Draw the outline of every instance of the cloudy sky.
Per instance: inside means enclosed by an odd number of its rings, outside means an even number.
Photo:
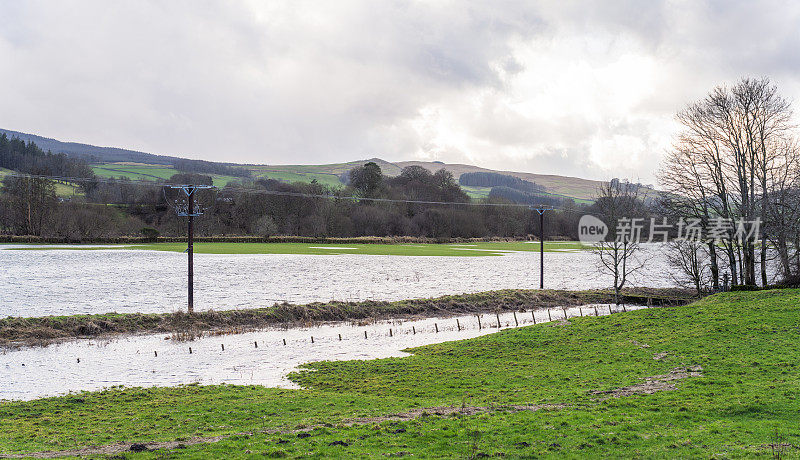
[[[675,130],[673,113],[717,85],[746,76],[770,76],[786,97],[797,100],[800,93],[800,4],[793,1],[522,1],[269,1],[34,1],[0,0],[0,127],[60,139],[210,160],[256,163],[327,163],[379,157],[392,161],[418,159],[477,164],[484,167],[605,179],[616,175],[649,182]]]

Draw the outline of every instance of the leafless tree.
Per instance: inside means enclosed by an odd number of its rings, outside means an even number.
[[[597,244],[597,252],[599,256],[599,268],[602,272],[610,274],[613,278],[613,286],[615,294],[615,302],[619,305],[619,295],[631,276],[643,266],[643,262],[634,256],[640,249],[640,240],[636,228],[638,220],[644,220],[644,205],[639,199],[639,187],[625,182],[613,181],[605,183],[599,187],[596,198],[595,206],[601,218],[609,228],[607,238]],[[626,228],[625,222],[631,224],[631,228]]]
[[[667,248],[666,257],[668,264],[678,271],[679,275],[673,275],[673,279],[680,285],[691,286],[699,295],[708,289],[711,276],[710,273],[710,260],[708,248],[703,242],[699,242],[682,239],[671,241],[667,243]]]
[[[690,105],[676,116],[682,128],[673,147],[668,153],[659,175],[662,185],[670,194],[672,208],[679,217],[700,218],[705,229],[711,219],[718,218],[750,222],[760,218],[763,228],[775,228],[764,225],[771,217],[775,189],[784,189],[786,183],[793,182],[786,167],[791,161],[791,108],[789,102],[778,94],[777,88],[766,78],[745,78],[730,87],[720,86],[715,88],[703,99]],[[733,282],[744,284],[756,284],[756,262],[760,268],[762,285],[767,283],[768,242],[773,238],[762,230],[761,240],[727,238],[721,241]],[[711,274],[714,287],[718,287],[719,267],[716,251],[718,242],[708,241],[708,246],[711,264]],[[756,258],[756,247],[760,248],[760,257]]]

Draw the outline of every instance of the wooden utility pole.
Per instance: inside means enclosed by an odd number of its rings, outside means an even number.
[[[544,283],[544,210],[536,210],[539,212],[540,222],[540,289],[543,289]]]
[[[544,226],[544,215],[545,211],[554,209],[549,207],[537,207],[531,206],[530,209],[535,211],[539,214],[540,232],[540,289],[544,289],[544,237],[545,233]]]
[[[193,240],[194,236],[193,219],[196,216],[201,216],[203,212],[196,200],[196,192],[200,189],[212,189],[214,186],[206,185],[176,185],[167,187],[179,190],[183,192],[185,196],[185,201],[175,200],[174,205],[178,216],[188,217],[187,239],[188,241],[186,253],[188,254],[188,284],[187,288],[188,300],[187,310],[190,315],[194,312],[193,299],[193,279],[194,275],[193,264]]]
[[[193,232],[193,215],[189,213],[188,220],[188,246],[187,250],[188,256],[188,313],[193,314]]]

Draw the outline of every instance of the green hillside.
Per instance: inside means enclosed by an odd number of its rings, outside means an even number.
[[[163,181],[168,179],[172,176],[181,172],[170,166],[149,164],[128,163],[125,162],[121,163],[107,163],[93,164],[92,168],[96,176],[103,178],[117,178],[122,177],[133,180]],[[222,187],[231,181],[241,179],[233,176],[214,174],[204,174],[212,177],[214,185]]]

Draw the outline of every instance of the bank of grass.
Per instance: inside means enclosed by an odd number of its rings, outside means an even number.
[[[511,242],[481,242],[448,244],[426,243],[408,243],[392,244],[370,243],[300,243],[286,242],[272,243],[250,242],[197,242],[192,246],[196,254],[294,254],[317,255],[355,254],[370,255],[421,256],[452,256],[459,257],[498,256],[517,251],[540,251],[539,242],[513,241]],[[52,247],[45,244],[13,249],[16,250],[103,250],[107,249],[126,250],[150,250],[174,252],[184,252],[187,247],[186,242],[160,242],[156,243],[134,244],[111,248],[88,246]],[[544,248],[546,252],[580,251],[590,249],[590,247],[574,241],[546,242]]]
[[[117,313],[23,318],[8,317],[0,320],[0,346],[44,345],[64,339],[96,337],[109,335],[164,332],[180,334],[192,334],[207,331],[226,331],[249,330],[274,326],[330,321],[365,320],[408,317],[456,315],[470,313],[567,306],[611,302],[614,296],[608,291],[597,290],[575,291],[551,290],[504,290],[478,293],[446,296],[435,298],[394,301],[320,302],[301,305],[286,303],[278,303],[270,307],[251,309],[196,312],[192,315],[181,313],[146,314],[142,313],[122,314]],[[691,295],[686,291],[671,289],[635,289],[626,291],[623,300],[630,304],[663,303],[677,303]]]
[[[290,377],[305,390],[285,390],[246,386],[190,386],[154,389],[116,389],[27,402],[0,403],[0,454],[19,453],[121,443],[125,450],[134,442],[179,441],[186,445],[168,452],[123,453],[128,458],[168,458],[359,457],[383,458],[387,456],[477,458],[485,455],[512,458],[770,458],[777,449],[787,458],[796,458],[800,441],[799,361],[800,357],[800,289],[719,294],[682,307],[649,309],[600,317],[571,318],[567,324],[545,324],[504,331],[474,339],[415,348],[411,357],[378,360],[312,363]],[[700,370],[693,376],[672,381],[655,393],[614,397],[609,391],[642,383],[645,379],[690,366]],[[487,408],[472,415],[447,414],[442,406]],[[192,444],[195,436],[230,436],[213,443]],[[417,414],[408,420],[382,420],[378,417],[401,413]],[[535,404],[540,410],[514,410],[508,406]]]

